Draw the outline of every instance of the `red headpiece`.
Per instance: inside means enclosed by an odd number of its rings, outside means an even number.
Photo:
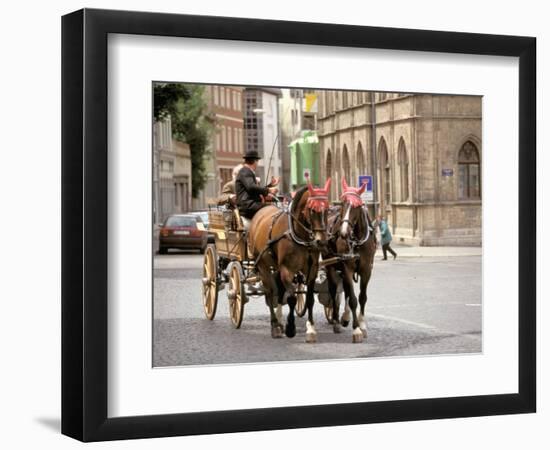
[[[309,193],[309,197],[306,204],[306,207],[314,210],[317,212],[321,212],[329,208],[329,202],[328,197],[331,180],[332,179],[328,178],[325,184],[324,188],[314,188],[311,183],[308,176],[307,180],[307,184]]]
[[[363,205],[363,202],[360,196],[364,191],[366,187],[367,183],[365,181],[360,188],[349,187],[346,182],[345,177],[342,177],[342,189],[343,193],[341,197],[343,201],[350,203],[352,207],[359,207]]]

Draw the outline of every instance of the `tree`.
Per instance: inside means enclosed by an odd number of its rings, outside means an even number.
[[[170,116],[172,124],[172,135],[176,139],[189,144],[191,153],[192,175],[192,195],[195,199],[205,186],[207,179],[205,160],[210,156],[208,146],[214,128],[212,120],[205,114],[207,105],[204,98],[204,86],[200,85],[177,83],[154,83],[154,120],[161,121]]]

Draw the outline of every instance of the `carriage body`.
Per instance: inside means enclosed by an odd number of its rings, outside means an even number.
[[[231,261],[244,261],[246,258],[246,245],[243,226],[239,223],[239,219],[234,210],[228,209],[219,210],[218,209],[209,211],[209,231],[215,235],[215,246],[219,257],[225,258]]]
[[[214,207],[209,212],[209,231],[215,235],[215,244],[208,246],[205,253],[203,269],[203,305],[206,317],[211,320],[215,318],[218,300],[218,293],[228,285],[227,290],[230,318],[235,328],[240,328],[244,313],[244,306],[248,301],[249,296],[263,295],[262,289],[257,286],[258,278],[255,272],[254,261],[249,260],[247,254],[246,233],[237,210],[223,207]]]

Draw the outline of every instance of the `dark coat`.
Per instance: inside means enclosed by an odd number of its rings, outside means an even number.
[[[235,187],[237,198],[237,204],[240,214],[246,218],[251,219],[255,213],[265,205],[260,196],[267,196],[269,192],[267,187],[263,187],[257,184],[256,177],[253,171],[249,168],[245,166],[239,172],[235,181]]]

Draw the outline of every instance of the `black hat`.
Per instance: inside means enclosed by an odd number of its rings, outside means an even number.
[[[258,154],[257,150],[249,150],[244,154],[243,159],[250,159],[259,160],[263,158]]]

